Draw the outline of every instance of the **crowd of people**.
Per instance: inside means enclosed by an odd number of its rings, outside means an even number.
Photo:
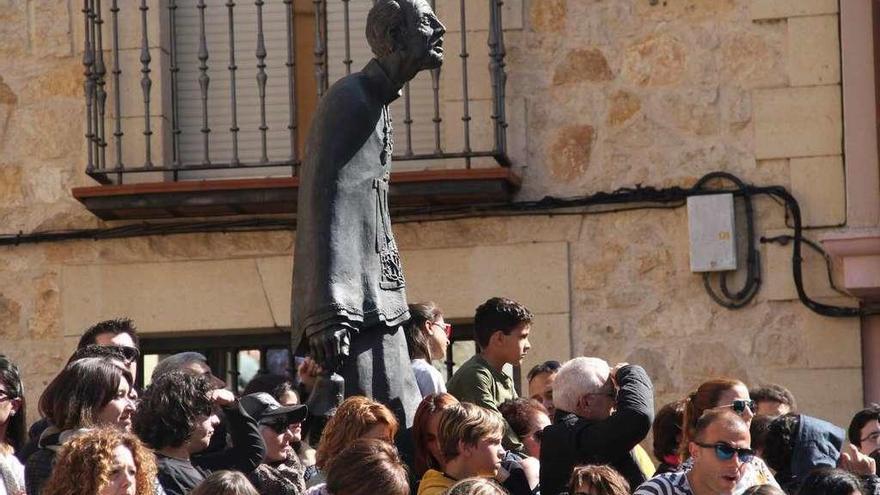
[[[800,411],[793,395],[781,385],[768,385],[750,389],[740,380],[720,377],[696,385],[688,396],[656,408],[651,377],[639,364],[611,364],[597,357],[578,357],[565,362],[549,361],[534,367],[526,376],[527,397],[520,397],[505,365],[519,365],[530,349],[531,312],[511,299],[491,298],[475,310],[474,339],[480,349],[446,381],[433,363],[446,357],[452,331],[437,303],[412,304],[406,329],[413,373],[423,398],[410,427],[387,406],[361,395],[346,398],[326,422],[314,421],[304,403],[321,369],[307,357],[294,376],[259,375],[236,397],[212,371],[204,355],[191,351],[168,356],[156,365],[144,390],[137,389],[139,342],[134,324],[126,318],[101,322],[86,330],[66,365],[44,389],[37,404],[41,419],[28,424],[20,368],[0,353],[0,495],[237,495],[538,495],[713,495],[717,494],[880,495],[876,466],[880,452],[880,405],[856,412],[847,430]],[[653,458],[642,446],[650,436]]]

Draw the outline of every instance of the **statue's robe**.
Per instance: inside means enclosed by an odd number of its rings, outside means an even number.
[[[398,415],[402,425],[410,426],[420,397],[411,366],[401,325],[409,318],[403,274],[398,250],[391,228],[388,200],[392,147],[391,117],[387,105],[401,94],[377,62],[373,59],[363,70],[340,79],[323,96],[315,113],[307,143],[305,159],[300,169],[293,284],[292,327],[292,344],[326,329],[341,326],[349,328],[352,336],[351,355],[340,372],[346,381],[346,396],[365,395],[385,403]]]

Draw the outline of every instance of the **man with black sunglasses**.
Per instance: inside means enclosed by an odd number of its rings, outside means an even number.
[[[750,447],[751,440],[748,426],[742,418],[729,408],[708,409],[697,422],[694,439],[688,443],[688,449],[693,461],[693,468],[689,471],[672,472],[659,475],[645,482],[635,490],[634,495],[728,495],[733,493],[747,463],[755,456]]]

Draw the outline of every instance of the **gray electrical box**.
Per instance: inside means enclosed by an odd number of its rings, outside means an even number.
[[[737,266],[736,249],[734,196],[730,194],[691,196],[687,200],[690,246],[690,266],[692,272],[709,272],[735,270]]]

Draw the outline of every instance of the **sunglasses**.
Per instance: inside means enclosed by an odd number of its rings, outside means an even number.
[[[126,364],[130,364],[136,361],[139,357],[140,353],[138,349],[133,347],[112,345],[104,346],[105,347],[112,348],[113,350],[118,352],[122,355],[124,360]]]
[[[443,329],[447,337],[447,338],[451,338],[453,332],[453,328],[451,324],[447,323],[442,324],[442,325],[436,322],[432,322],[432,325],[435,325]]]
[[[731,404],[721,407],[731,407],[733,411],[739,415],[743,415],[748,407],[750,413],[755,414],[757,407],[756,402],[753,400],[735,399]]]
[[[756,454],[753,450],[746,448],[736,448],[724,443],[706,444],[698,442],[694,442],[697,446],[704,448],[710,448],[714,449],[715,454],[718,460],[723,461],[727,461],[731,459],[736,455],[743,464],[751,461]]]
[[[279,419],[266,423],[262,423],[271,429],[278,434],[282,434],[288,430],[290,423],[285,419]]]

